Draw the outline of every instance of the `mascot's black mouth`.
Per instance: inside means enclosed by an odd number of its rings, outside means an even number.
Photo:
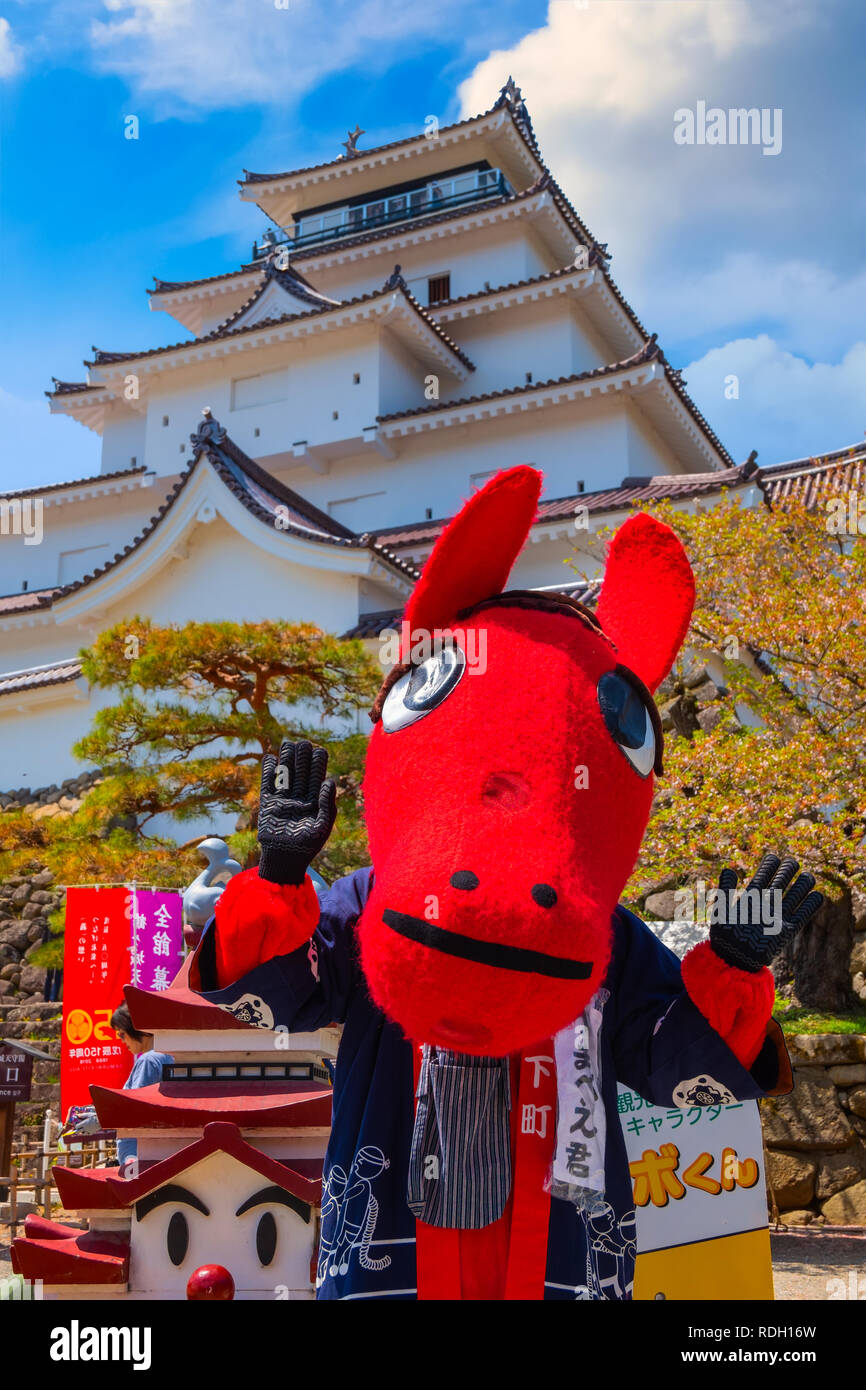
[[[383,922],[404,937],[443,953],[490,966],[527,973],[534,973],[565,980],[584,980],[590,978],[593,968],[592,963],[570,960],[523,948],[480,940],[446,930],[424,920],[386,908],[383,912]]]

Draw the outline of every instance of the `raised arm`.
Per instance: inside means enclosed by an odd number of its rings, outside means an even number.
[[[712,908],[709,939],[692,948],[682,962],[682,976],[688,995],[746,1068],[751,1068],[765,1047],[776,992],[770,963],[816,913],[824,898],[814,890],[815,880],[809,873],[800,875],[797,860],[766,853],[745,892],[737,892],[737,872],[726,867],[722,872]]]
[[[353,927],[367,897],[369,871],[363,871],[333,885],[320,903],[306,868],[328,839],[335,817],[335,785],[326,776],[327,752],[308,743],[282,742],[278,760],[267,754],[263,761],[259,821],[260,867],[233,877],[218,901],[214,919],[206,930],[192,963],[190,982],[199,993],[247,1020],[269,1028],[279,1023],[295,1031],[312,1029],[342,1017],[357,979]]]
[[[334,779],[326,778],[327,752],[304,741],[294,744],[284,739],[277,758],[266,754],[262,763],[258,832],[262,856],[258,868],[234,877],[217,903],[214,963],[218,988],[230,984],[266,960],[292,952],[311,938],[319,917],[318,898],[306,868],[328,840],[336,815]]]
[[[737,875],[725,869],[711,916],[710,938],[692,948],[681,963],[635,916],[620,909],[615,951],[615,978],[611,1000],[617,1078],[657,1105],[683,1105],[683,1095],[701,1094],[705,1104],[725,1095],[737,1101],[791,1090],[791,1071],[780,1029],[772,1019],[774,988],[769,961],[813,915],[823,900],[807,874],[797,879],[797,862],[766,855],[749,887],[754,897],[744,900],[733,893]]]

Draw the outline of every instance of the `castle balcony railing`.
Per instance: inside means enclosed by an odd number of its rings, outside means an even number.
[[[419,188],[379,196],[359,205],[346,205],[303,217],[280,237],[272,230],[253,246],[253,260],[261,259],[279,246],[286,246],[290,251],[335,241],[389,225],[409,221],[439,212],[504,196],[512,192],[511,186],[499,169],[473,170],[446,178],[432,179]]]

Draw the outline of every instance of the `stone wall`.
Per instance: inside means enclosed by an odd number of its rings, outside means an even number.
[[[31,955],[50,935],[48,916],[63,906],[65,899],[65,888],[54,885],[54,877],[50,870],[38,867],[33,873],[12,875],[0,885],[0,1003],[44,999],[45,968],[30,964]]]
[[[59,1117],[60,1098],[59,1075],[60,1071],[59,1052],[62,1004],[44,1001],[45,967],[32,964],[29,957],[49,937],[48,916],[64,905],[65,888],[54,884],[53,875],[49,870],[37,867],[30,875],[13,875],[0,885],[0,1038],[30,1042],[56,1059],[50,1062],[36,1061],[34,1067],[31,1101],[16,1104],[15,1140],[29,1148],[41,1139],[45,1108],[50,1105],[55,1117]]]
[[[60,1064],[61,1004],[38,1001],[11,1003],[7,1000],[0,1000],[0,1037],[11,1041],[18,1040],[27,1042],[49,1054],[51,1061],[34,1060],[31,1100],[16,1103],[14,1139],[18,1145],[31,1149],[42,1139],[45,1110],[50,1106],[55,1119],[60,1119]]]
[[[813,1034],[786,1038],[794,1069],[795,1089],[790,1095],[761,1101],[768,1181],[782,1221],[786,1224],[866,1225],[866,1036],[857,1034]]]
[[[70,815],[79,807],[84,796],[101,777],[100,773],[94,770],[83,772],[75,777],[67,779],[62,783],[35,789],[21,788],[0,793],[0,811],[27,810],[36,819],[57,814]]]

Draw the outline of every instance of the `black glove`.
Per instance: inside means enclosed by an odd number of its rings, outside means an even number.
[[[296,744],[283,740],[277,760],[270,753],[263,757],[258,825],[258,839],[262,849],[259,870],[260,877],[274,883],[301,885],[309,864],[327,841],[336,817],[336,789],[334,780],[324,776],[327,768],[327,751],[302,740]]]
[[[782,949],[815,914],[823,901],[823,894],[813,891],[815,880],[808,872],[797,877],[799,865],[790,855],[781,860],[774,854],[765,852],[758,869],[746,890],[757,890],[750,898],[735,892],[738,874],[728,867],[720,875],[717,902],[712,915],[710,941],[713,951],[727,964],[755,974],[769,964]]]

